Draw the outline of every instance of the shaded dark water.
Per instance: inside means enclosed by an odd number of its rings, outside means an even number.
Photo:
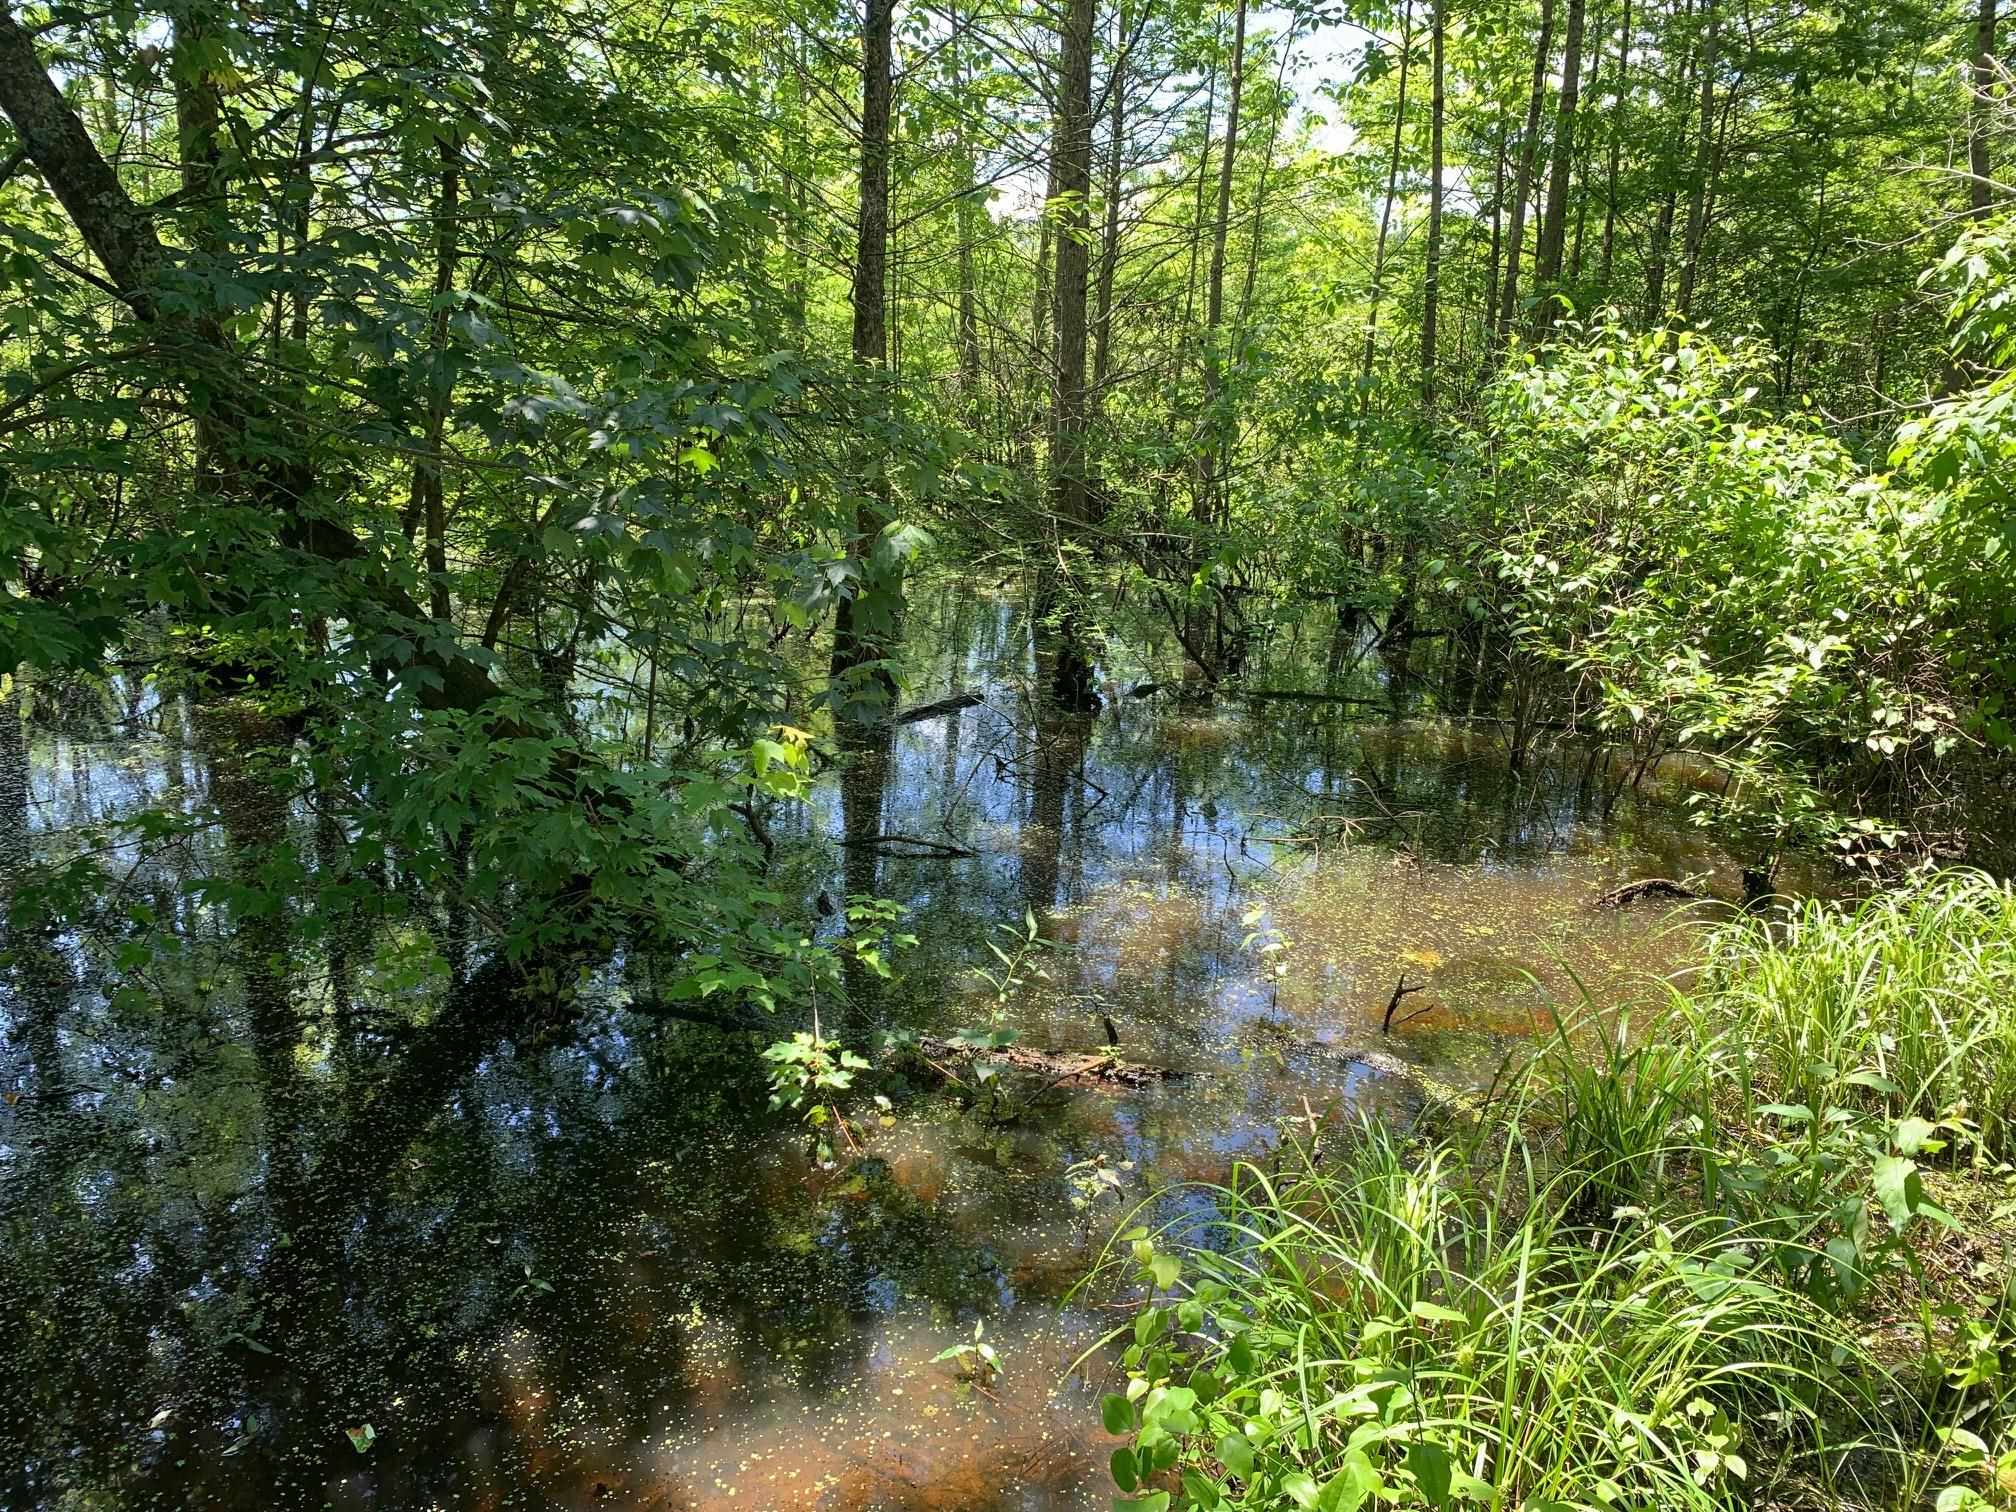
[[[310,812],[256,812],[194,831],[135,884],[142,906],[176,926],[179,954],[121,957],[128,921],[106,916],[86,938],[13,940],[0,1027],[0,1321],[12,1383],[0,1401],[0,1502],[11,1508],[219,1507],[1064,1508],[1106,1505],[1096,1367],[1069,1369],[1104,1326],[1098,1312],[1057,1306],[1121,1208],[1073,1211],[1066,1169],[1088,1159],[1125,1167],[1125,1204],[1268,1148],[1285,1123],[1361,1110],[1405,1121],[1437,1087],[1479,1085],[1583,980],[1600,1000],[1634,996],[1687,959],[1688,935],[1662,910],[1594,912],[1591,899],[1632,876],[1704,874],[1733,893],[1734,870],[1697,840],[1668,799],[1608,806],[1609,766],[1569,751],[1515,780],[1483,729],[1378,717],[1389,692],[1371,667],[1346,685],[1371,705],[1115,700],[1091,722],[1035,715],[1029,629],[1018,601],[945,590],[918,607],[912,697],[981,688],[986,705],[897,729],[889,746],[828,775],[809,807],[772,814],[778,888],[790,897],[876,892],[902,901],[919,944],[825,1023],[862,1047],[880,1031],[1012,1023],[1029,1046],[1119,1051],[1194,1074],[1148,1091],[1057,1090],[1015,1123],[994,1125],[928,1078],[894,1086],[893,1122],[864,1118],[861,1157],[822,1172],[765,1106],[753,1044],[695,1027],[638,1022],[615,1004],[510,1037],[429,1015],[457,930],[424,910],[382,919],[244,919],[228,891],[185,892],[254,841],[291,830],[311,866],[341,844]],[[30,827],[44,856],[92,845],[91,826],[153,802],[202,814],[233,778],[209,758],[243,735],[134,698],[89,738],[46,736],[31,749]],[[1029,911],[1049,941],[1005,997],[971,969]],[[982,1321],[1006,1368],[988,1392],[932,1358]],[[1255,678],[1270,687],[1318,678],[1327,647],[1282,640]],[[1175,665],[1150,642],[1110,647],[1103,663],[1122,688]],[[902,833],[973,854],[900,859],[838,840]],[[1421,1016],[1383,1037],[1378,1022],[1402,972]]]

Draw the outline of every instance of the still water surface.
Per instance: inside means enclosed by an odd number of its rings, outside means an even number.
[[[898,1087],[892,1123],[867,1122],[860,1158],[823,1172],[764,1107],[753,1044],[699,1027],[636,1022],[616,1000],[552,1030],[460,1043],[373,1027],[427,988],[441,931],[379,920],[362,960],[292,938],[296,991],[357,1006],[338,1032],[273,1036],[234,988],[220,910],[178,894],[171,858],[156,895],[216,974],[172,1020],[110,993],[149,965],[51,940],[14,964],[0,1021],[0,1323],[12,1382],[0,1399],[0,1502],[11,1508],[546,1508],[1063,1509],[1107,1505],[1099,1359],[1071,1370],[1114,1314],[1064,1299],[1121,1211],[1073,1212],[1064,1173],[1075,1160],[1126,1164],[1125,1206],[1157,1194],[1165,1214],[1308,1118],[1408,1120],[1444,1089],[1482,1086],[1585,983],[1602,1002],[1643,998],[1689,958],[1691,927],[1662,905],[1598,912],[1592,899],[1631,877],[1696,875],[1733,895],[1736,874],[1687,827],[1668,782],[1607,812],[1610,766],[1572,750],[1514,780],[1486,726],[1432,718],[1434,688],[1394,689],[1369,659],[1342,683],[1361,703],[1129,699],[1124,689],[1174,667],[1164,647],[1113,645],[1104,659],[1116,695],[1092,721],[1035,716],[1029,625],[1018,601],[945,590],[919,607],[907,681],[918,701],[974,687],[986,704],[896,729],[888,748],[832,770],[807,808],[773,817],[779,887],[805,898],[872,892],[900,900],[920,944],[825,1023],[864,1047],[880,1030],[1013,1023],[1032,1047],[1097,1049],[1190,1073],[1149,1090],[1057,1089],[1015,1123],[991,1124],[930,1077]],[[136,697],[131,722],[93,738],[47,737],[32,750],[31,827],[45,852],[141,802],[205,803],[214,780],[197,723]],[[1005,1001],[971,969],[1028,913],[1048,942]],[[979,1322],[1007,1368],[984,1393],[932,1358]],[[1258,686],[1321,686],[1321,672],[1284,644],[1254,674]],[[901,833],[971,853],[901,859],[835,841]],[[1403,974],[1411,1020],[1384,1036],[1379,1023]]]

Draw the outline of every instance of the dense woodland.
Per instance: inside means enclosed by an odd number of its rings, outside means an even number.
[[[1683,808],[1760,907],[1789,871],[1958,928],[1967,968],[1923,967],[1948,1054],[1906,1083],[1896,1028],[1865,1017],[1859,1051],[1721,1049],[1813,1129],[1800,1171],[1876,1173],[1858,1219],[1826,1182],[1755,1197],[1830,1267],[1783,1261],[1786,1303],[1854,1319],[1880,1284],[1916,1285],[1934,1389],[1920,1419],[1887,1386],[1716,1396],[1723,1361],[1666,1403],[1687,1435],[1563,1468],[1469,1399],[1410,1432],[1390,1395],[1278,1437],[1206,1410],[1244,1369],[1270,1422],[1285,1390],[1238,1328],[1203,1321],[1244,1294],[1208,1279],[1164,1348],[1150,1308],[1105,1427],[1138,1443],[1112,1474],[1140,1505],[1429,1506],[1762,1505],[1728,1461],[1742,1410],[1826,1505],[2010,1506],[2016,1453],[1974,1401],[2016,1358],[2006,1312],[1953,1323],[1910,1238],[1963,1225],[1926,1196],[1913,1161],[2007,1174],[2016,1070],[2006,893],[1986,879],[1920,893],[1931,867],[2006,868],[2016,846],[2008,749],[2016,734],[2016,103],[1998,0],[1370,0],[1251,9],[1244,0],[866,0],[865,9],[669,0],[300,0],[105,7],[0,0],[0,990],[28,1060],[83,1029],[74,974],[95,961],[91,1023],[177,1025],[210,1012],[189,931],[219,927],[252,1061],[287,1088],[311,1049],[341,1041],[370,1090],[288,1159],[299,1182],[380,1180],[434,1115],[411,1091],[457,1080],[501,1042],[562,1036],[614,974],[639,1020],[715,1030],[774,1024],[770,1079],[833,1166],[856,1144],[845,1106],[868,1045],[821,1036],[890,977],[912,926],[878,894],[875,851],[850,850],[840,898],[780,882],[778,837],[820,773],[871,769],[902,712],[960,691],[899,676],[918,583],[947,574],[1025,603],[1053,798],[1103,708],[1240,699],[1285,636],[1325,641],[1303,707],[1358,701],[1477,728],[1515,784],[1572,749],[1615,802],[1676,759],[1693,775]],[[207,788],[149,793],[31,842],[31,753],[56,734],[126,729],[172,702]],[[1502,1327],[1466,1286],[1526,1296],[1526,1263],[1370,1232],[1314,1157],[1271,1222],[1330,1206],[1329,1259],[1425,1278],[1398,1303],[1417,1328]],[[1502,1143],[1412,1153],[1380,1133],[1352,1158],[1419,1207],[1425,1168],[1502,1164],[1451,1207],[1578,1223],[1656,1203],[1599,1162],[1557,1203],[1508,1192]],[[1558,1229],[1523,1242],[1569,1255],[1543,1281],[1563,1319],[1584,1315],[1631,1259]],[[1856,981],[1854,938],[1903,953],[1933,925],[1819,912],[1797,936]],[[1738,922],[1703,990],[1734,1025],[1775,957]],[[1828,1448],[1826,1390],[1894,1432],[1895,1474]],[[1690,1090],[1606,1124],[1670,1131],[1728,1070],[1710,1057],[1674,1073]],[[1607,1030],[1586,1098],[1644,1092],[1659,1074]],[[1829,1343],[1788,1312],[1742,1326],[1803,1341],[1793,1372],[1830,1382]],[[417,929],[395,973],[369,931],[393,909]],[[1505,1412],[1523,1347],[1514,1332],[1464,1347],[1503,1366]],[[1548,1064],[1572,1134],[1588,1060]],[[1176,1284],[1171,1250],[1134,1246],[1149,1291]],[[304,1242],[341,1249],[340,1217],[301,1214]],[[1663,1144],[1614,1151],[1633,1170],[1686,1162]],[[1047,922],[1032,896],[1010,985]],[[1121,655],[1122,626],[1162,648],[1152,667]],[[1681,1184],[1724,1204],[1714,1161]],[[68,1099],[25,1072],[8,1099]]]

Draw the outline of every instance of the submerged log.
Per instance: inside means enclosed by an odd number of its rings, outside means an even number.
[[[1189,1073],[1176,1069],[1128,1062],[1109,1052],[1046,1051],[1015,1045],[995,1047],[971,1045],[927,1034],[918,1041],[919,1050],[928,1062],[969,1064],[978,1061],[1001,1068],[1022,1071],[1045,1078],[1053,1084],[1102,1085],[1138,1088],[1187,1077]]]
[[[980,692],[968,690],[934,702],[920,705],[894,716],[893,724],[905,725],[945,716],[984,703],[984,696]]]
[[[1632,881],[1596,899],[1596,908],[1616,909],[1650,896],[1666,897],[1684,901],[1699,901],[1702,894],[1670,879],[1652,878]]]
[[[899,859],[958,859],[975,857],[979,852],[961,845],[900,833],[842,837],[836,843],[843,848],[858,847],[872,848],[879,854]]]

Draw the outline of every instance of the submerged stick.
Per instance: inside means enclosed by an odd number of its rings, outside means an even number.
[[[1394,1025],[1394,1016],[1405,996],[1425,990],[1428,984],[1408,985],[1403,971],[1389,1000],[1382,1022],[1382,1034],[1391,1032]],[[1399,1021],[1402,1025],[1432,1010],[1435,1005],[1431,1004]]]
[[[1019,1046],[993,1046],[969,1045],[927,1034],[918,1041],[919,1051],[928,1064],[946,1074],[940,1062],[969,1063],[977,1061],[1044,1076],[1053,1085],[1065,1083],[1100,1084],[1136,1088],[1184,1078],[1189,1074],[1175,1068],[1129,1063],[1110,1053],[1037,1050]]]

